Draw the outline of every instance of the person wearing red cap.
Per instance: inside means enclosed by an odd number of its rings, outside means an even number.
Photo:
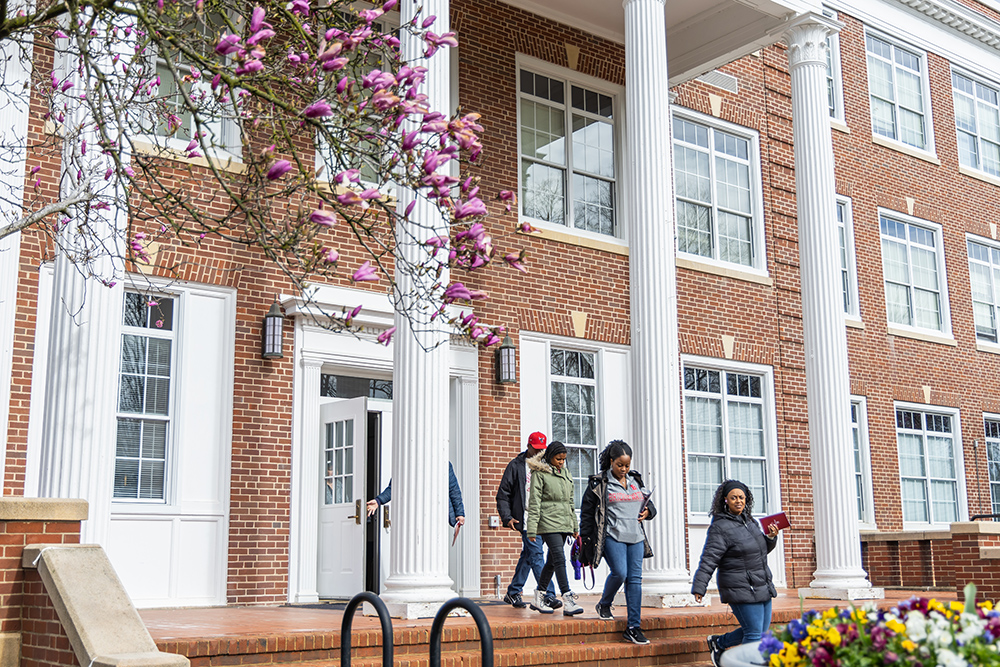
[[[530,489],[531,473],[526,464],[526,459],[546,450],[547,438],[542,432],[532,432],[528,438],[527,448],[512,460],[506,467],[496,495],[497,511],[504,526],[520,533],[522,541],[522,550],[512,578],[503,601],[517,608],[523,608],[527,606],[522,597],[523,588],[527,580],[530,571],[539,582],[544,563],[542,541],[533,542],[528,540],[526,531],[527,521],[527,503]],[[561,607],[562,603],[555,594],[554,586],[550,580],[544,601],[552,610]]]

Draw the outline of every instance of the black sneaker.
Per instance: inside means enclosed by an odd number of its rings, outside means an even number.
[[[544,602],[549,608],[553,609],[560,609],[563,605],[562,601],[560,600],[558,596],[546,592],[544,595]]]
[[[721,661],[721,657],[725,649],[720,646],[718,642],[719,635],[711,635],[707,638],[707,642],[710,652],[710,657],[714,667],[720,667]]]
[[[646,638],[640,628],[629,628],[624,631],[623,636],[626,641],[641,645],[649,644],[650,640]]]
[[[518,609],[525,608],[527,605],[523,600],[520,593],[515,593],[513,594],[507,593],[503,599],[503,602],[509,604]]]
[[[605,620],[614,620],[614,616],[612,614],[613,605],[603,605],[598,603],[596,607],[597,612],[600,619]]]

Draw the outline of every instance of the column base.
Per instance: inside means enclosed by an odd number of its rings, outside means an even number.
[[[704,607],[711,605],[711,595],[703,595],[702,602],[697,602],[692,594],[688,593],[662,594],[656,594],[644,593],[642,596],[642,606],[652,608]]]
[[[435,618],[444,602],[390,602],[386,604],[390,617],[395,618],[411,620],[423,618]],[[366,616],[376,616],[377,612],[373,606],[365,601],[362,612]],[[461,608],[450,610],[448,616],[470,616],[469,612]]]
[[[821,588],[812,587],[798,589],[800,598],[828,599],[837,600],[867,600],[884,599],[884,589],[875,587],[829,588]]]

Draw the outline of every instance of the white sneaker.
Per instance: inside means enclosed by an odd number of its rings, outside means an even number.
[[[562,595],[563,603],[563,614],[567,616],[577,615],[583,613],[584,609],[576,602],[577,598],[576,594],[571,591],[565,593]]]
[[[551,614],[554,610],[545,603],[546,591],[538,590],[534,590],[533,600],[529,605],[531,609],[544,614]]]

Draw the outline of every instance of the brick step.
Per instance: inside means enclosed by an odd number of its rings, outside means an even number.
[[[591,665],[620,664],[643,666],[668,665],[686,665],[691,667],[709,665],[707,649],[703,640],[690,638],[668,639],[652,639],[652,644],[640,646],[622,640],[619,633],[618,641],[595,643],[591,642],[516,649],[494,650],[494,667],[537,667],[543,665]],[[441,667],[481,667],[482,657],[479,651],[443,651],[441,658]],[[394,667],[430,667],[428,652],[399,655],[394,653]],[[352,653],[351,667],[382,667],[381,655],[360,657]],[[339,652],[336,658],[294,663],[298,667],[340,667]],[[277,667],[290,663],[276,661],[271,663],[264,663],[259,667]]]

